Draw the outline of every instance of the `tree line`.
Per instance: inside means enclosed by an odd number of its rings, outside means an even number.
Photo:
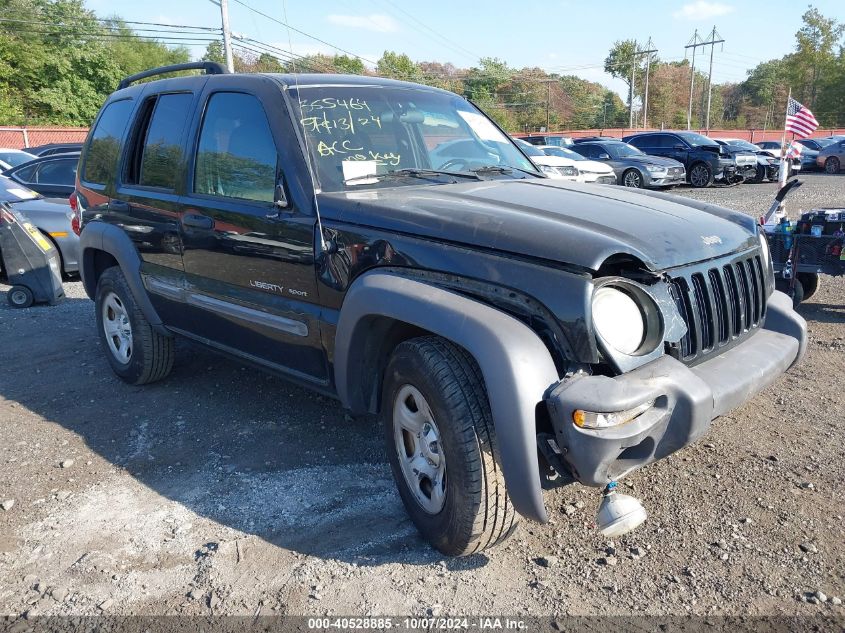
[[[189,49],[160,41],[175,38],[148,37],[117,17],[103,19],[84,7],[82,0],[0,0],[0,125],[89,125],[102,103],[123,77],[151,67],[190,61]],[[234,65],[239,72],[333,72],[384,76],[436,86],[466,96],[509,131],[628,127],[628,105],[612,89],[573,75],[549,73],[538,67],[514,68],[499,58],[486,57],[468,69],[436,61],[415,62],[403,52],[385,51],[374,68],[368,68],[361,59],[348,55],[298,55],[252,40],[247,43],[235,40]],[[779,59],[759,63],[742,82],[712,85],[711,128],[777,128],[782,125],[787,92],[812,109],[824,127],[845,127],[845,25],[809,6],[797,33],[794,51]],[[646,69],[649,63],[648,125],[655,127],[686,127],[690,61],[663,61],[638,55],[636,41],[617,41],[604,61],[606,72],[627,82],[637,121],[642,122]],[[702,128],[707,98],[707,77],[697,69],[694,84],[692,126]],[[210,36],[203,59],[222,62],[224,57],[219,35]]]

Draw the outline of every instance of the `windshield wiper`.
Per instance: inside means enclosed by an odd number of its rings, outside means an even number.
[[[369,174],[357,176],[344,180],[344,184],[348,184],[361,181],[370,180],[374,180],[378,181],[393,178],[404,178],[409,177],[414,178],[431,179],[437,176],[449,176],[453,177],[477,180],[481,180],[480,176],[473,172],[463,172],[422,168],[403,168],[379,174]]]
[[[486,174],[510,174],[515,170],[529,175],[538,176],[538,173],[528,170],[511,166],[488,165],[475,169],[471,170],[473,173],[481,175]]]

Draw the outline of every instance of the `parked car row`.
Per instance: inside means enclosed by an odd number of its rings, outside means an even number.
[[[636,188],[669,188],[686,183],[696,187],[708,187],[715,183],[726,184],[749,182],[777,181],[780,173],[781,143],[774,141],[764,141],[756,145],[739,138],[712,138],[690,131],[656,131],[633,134],[620,139],[608,137],[589,137],[573,139],[557,134],[534,134],[516,140],[538,165],[549,166],[543,170],[553,177],[564,177],[574,181],[610,183],[608,178],[579,177],[573,170],[586,168],[573,162],[565,175],[560,175],[557,163],[547,162],[550,156],[573,159],[576,155],[590,160],[592,164],[604,164],[611,169],[616,178],[615,184]],[[789,175],[803,170],[820,169],[837,174],[845,163],[845,136],[816,139],[797,139],[802,145],[801,155],[789,158]],[[537,152],[545,154],[544,158],[537,160]]]

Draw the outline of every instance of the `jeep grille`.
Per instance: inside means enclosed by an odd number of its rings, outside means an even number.
[[[764,319],[766,308],[765,277],[759,252],[724,261],[710,262],[671,273],[670,291],[678,309],[687,326],[687,332],[677,345],[670,345],[669,353],[685,363],[692,364],[739,342],[755,331]]]

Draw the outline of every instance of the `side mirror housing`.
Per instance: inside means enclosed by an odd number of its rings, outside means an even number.
[[[599,159],[597,160],[610,160],[611,157],[606,153],[600,153],[597,158]]]

